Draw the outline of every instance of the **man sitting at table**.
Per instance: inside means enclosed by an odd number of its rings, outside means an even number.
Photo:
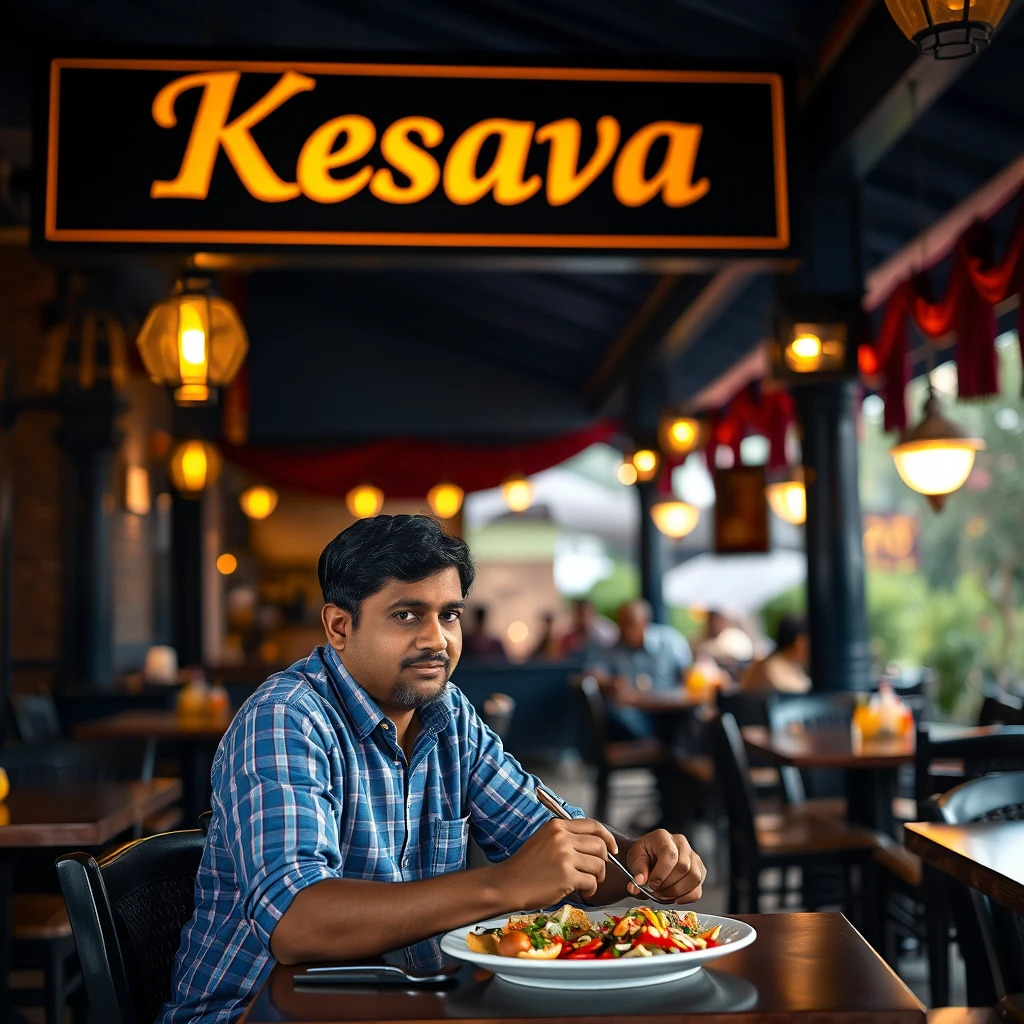
[[[615,646],[602,650],[591,649],[585,656],[584,670],[596,677],[610,698],[606,710],[612,739],[640,739],[656,735],[657,727],[650,715],[629,704],[631,694],[639,690],[668,690],[680,687],[683,682],[683,674],[693,659],[685,637],[672,627],[652,622],[650,605],[645,600],[630,600],[621,605],[617,615],[620,637]]]
[[[363,519],[338,535],[321,554],[319,570],[327,644],[269,680],[242,706],[217,750],[212,772],[212,820],[196,883],[196,912],[183,932],[172,981],[172,999],[162,1008],[159,1024],[225,1024],[238,1018],[277,960],[289,964],[313,960],[336,961],[375,955],[478,920],[555,903],[574,894],[588,902],[611,903],[628,895],[623,875],[605,872],[608,852],[619,850],[637,881],[682,904],[699,899],[706,870],[683,836],[660,830],[629,841],[573,809],[574,821],[554,820],[532,795],[539,780],[525,773],[458,690],[448,684],[462,650],[461,618],[475,571],[467,546],[429,517],[401,515]],[[470,834],[493,863],[465,871]]]

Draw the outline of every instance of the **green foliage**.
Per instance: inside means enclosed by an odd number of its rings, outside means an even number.
[[[691,645],[704,636],[706,619],[704,615],[696,616],[687,608],[668,607],[668,612],[670,624],[685,636],[687,640]]]
[[[922,633],[927,616],[929,592],[925,579],[917,573],[889,572],[869,572],[866,579],[866,598],[871,652],[876,673],[880,674],[889,662],[899,662],[906,665],[920,664],[925,656]]]
[[[614,620],[619,607],[625,602],[640,597],[640,576],[636,566],[626,562],[616,561],[613,569],[610,575],[597,582],[587,596],[599,613]]]

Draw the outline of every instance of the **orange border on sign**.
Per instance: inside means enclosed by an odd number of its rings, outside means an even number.
[[[72,242],[238,244],[445,247],[701,249],[786,249],[790,243],[784,101],[781,75],[766,72],[663,71],[639,69],[597,69],[307,62],[60,58],[51,60],[44,232],[46,240]],[[229,70],[283,73],[289,69],[309,74],[392,77],[697,83],[763,84],[771,87],[777,233],[773,236],[673,236],[649,235],[453,233],[435,232],[186,230],[106,229],[59,229],[56,225],[60,72],[65,68],[184,71]]]

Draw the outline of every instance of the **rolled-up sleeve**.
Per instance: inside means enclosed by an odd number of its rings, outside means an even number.
[[[468,794],[472,834],[489,860],[496,861],[509,857],[546,822],[551,818],[551,813],[535,799],[534,794],[540,779],[524,771],[516,759],[505,751],[500,739],[485,725],[467,702],[471,762]],[[581,809],[566,804],[566,810],[575,818],[587,817]]]
[[[335,813],[341,794],[331,791],[327,742],[300,707],[268,702],[244,709],[228,731],[218,769],[224,776],[214,786],[215,809],[232,835],[227,845],[234,863],[244,914],[262,944],[269,950],[270,935],[298,892],[321,880],[340,876],[343,861]]]

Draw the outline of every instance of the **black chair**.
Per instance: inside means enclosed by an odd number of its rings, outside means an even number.
[[[57,869],[80,960],[92,1020],[106,1024],[149,1024],[171,993],[171,976],[183,929],[193,915],[195,880],[205,843],[204,829],[167,833],[134,841],[103,855],[99,861],[84,853],[71,853],[57,859]]]
[[[986,956],[991,988],[997,998],[1002,999],[1012,993],[1024,991],[1024,918],[995,903],[977,891],[948,880],[948,889],[968,898],[959,901],[951,900],[951,908],[958,935],[972,935],[972,924],[981,933],[980,947]],[[949,824],[962,825],[970,822],[1024,820],[1024,770],[973,778],[946,792],[935,802],[939,818]],[[969,907],[976,915],[973,920],[963,912]],[[961,951],[968,942],[961,942]]]
[[[841,867],[843,879],[842,901],[849,907],[853,906],[852,867],[870,865],[876,841],[873,833],[837,820],[822,818],[793,807],[767,816],[757,816],[746,751],[740,730],[734,718],[728,713],[712,718],[708,723],[714,753],[716,773],[729,821],[729,882],[728,913],[761,912],[761,896],[769,891],[778,895],[781,907],[794,890],[786,888],[787,868]],[[779,888],[767,890],[762,883],[761,872],[768,868],[780,868],[781,882]]]
[[[56,705],[52,696],[48,694],[28,694],[12,696],[13,716],[19,740],[25,744],[58,739],[61,735],[61,725]]]
[[[987,693],[984,697],[979,711],[977,725],[983,727],[1000,724],[1005,725],[1024,725],[1024,699],[999,691]]]
[[[583,755],[596,769],[596,797],[594,815],[598,820],[607,820],[611,781],[614,774],[623,770],[643,768],[659,773],[672,759],[672,753],[666,744],[655,738],[628,740],[609,740],[605,699],[597,680],[591,676],[583,676],[577,687],[582,699],[587,728]]]

